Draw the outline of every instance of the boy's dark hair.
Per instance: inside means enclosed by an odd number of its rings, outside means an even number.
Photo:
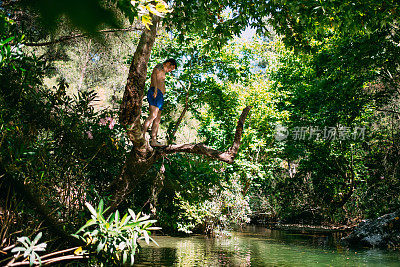
[[[177,63],[175,59],[171,58],[167,59],[164,63],[169,63],[175,67],[176,70],[177,68]]]

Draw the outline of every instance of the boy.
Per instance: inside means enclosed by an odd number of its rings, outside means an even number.
[[[150,145],[154,147],[157,146],[162,146],[162,144],[157,141],[157,133],[159,128],[159,124],[161,119],[161,115],[162,107],[164,102],[165,86],[165,77],[166,73],[173,71],[177,68],[177,64],[174,58],[170,58],[163,63],[157,64],[153,70],[151,77],[151,85],[148,91],[147,95],[147,99],[149,103],[149,109],[150,115],[145,121],[143,127],[143,136],[145,139],[145,133],[152,122],[151,135],[151,140]]]

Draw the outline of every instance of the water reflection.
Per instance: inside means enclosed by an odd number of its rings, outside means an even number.
[[[341,247],[337,241],[337,236],[331,235],[325,235],[295,234],[282,231],[271,230],[260,227],[248,227],[245,232],[236,233],[230,238],[208,238],[204,236],[194,236],[185,238],[161,236],[154,237],[161,247],[143,247],[137,259],[138,266],[400,266],[400,253],[380,250],[351,250]]]

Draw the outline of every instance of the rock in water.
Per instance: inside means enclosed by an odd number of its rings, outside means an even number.
[[[346,237],[341,240],[350,245],[366,246],[373,247],[400,247],[400,209],[398,211],[388,214],[382,216],[376,219],[372,219],[366,220],[362,222]]]

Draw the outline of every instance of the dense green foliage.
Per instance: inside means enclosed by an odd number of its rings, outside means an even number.
[[[82,230],[88,250],[97,252],[105,264],[118,264],[136,253],[139,232],[147,242],[148,217],[139,219],[131,209],[153,214],[166,232],[186,234],[196,232],[223,235],[250,222],[280,221],[292,223],[332,223],[351,224],[365,218],[373,218],[400,208],[399,123],[400,42],[397,18],[398,4],[393,1],[374,2],[246,1],[174,1],[169,11],[160,6],[153,12],[139,5],[147,1],[116,1],[92,1],[60,2],[49,13],[45,1],[26,1],[6,2],[0,12],[0,170],[1,210],[8,210],[0,218],[2,248],[16,241],[15,230],[27,236],[38,231],[41,220],[51,225],[53,219],[63,223],[62,230],[48,228],[42,232],[47,236],[75,232],[87,219],[86,202],[93,217]],[[36,47],[23,46],[25,42],[48,40],[69,32],[74,26],[92,34],[105,25],[118,27],[140,19],[147,27],[151,21],[150,13],[160,12],[165,16],[152,51],[149,70],[167,58],[177,58],[179,68],[166,81],[167,95],[161,123],[161,139],[176,143],[201,142],[221,152],[232,144],[237,118],[244,107],[252,105],[251,115],[246,121],[240,152],[232,165],[189,154],[163,155],[162,160],[154,165],[123,205],[130,210],[120,221],[119,212],[104,218],[101,203],[97,211],[91,207],[102,199],[108,203],[114,179],[120,175],[126,157],[131,148],[123,129],[116,120],[130,62],[138,41],[138,34],[125,32],[105,35],[100,39],[83,38]],[[235,38],[248,25],[255,26],[260,34],[251,39]],[[29,254],[34,261],[37,256],[30,246],[40,238],[20,240],[24,247],[17,250]],[[176,136],[170,136],[188,98],[189,108]],[[50,32],[42,24],[58,25]],[[147,115],[148,107],[145,100],[141,111]],[[48,245],[53,249],[60,244],[55,242]],[[59,25],[53,22],[63,16]]]

